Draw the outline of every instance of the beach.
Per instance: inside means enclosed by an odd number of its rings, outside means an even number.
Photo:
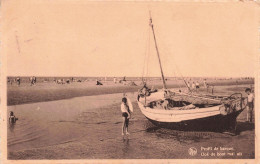
[[[246,122],[246,109],[238,116],[237,130],[238,134],[234,136],[223,133],[203,131],[181,131],[159,128],[151,124],[144,116],[139,109],[136,102],[137,91],[140,86],[126,86],[119,84],[108,83],[101,86],[97,86],[89,82],[71,84],[59,85],[51,83],[39,83],[35,86],[30,86],[27,84],[21,84],[21,86],[8,86],[8,112],[12,110],[19,119],[14,126],[8,125],[8,139],[7,143],[8,153],[8,159],[181,159],[196,158],[200,159],[213,158],[241,158],[246,159],[255,157],[254,151],[255,133],[254,124]],[[233,81],[218,81],[214,83],[214,94],[222,94],[229,95],[235,92],[241,92],[245,96],[244,90],[248,87],[252,87],[253,83],[249,81],[242,81],[238,84]],[[122,120],[120,106],[124,92],[132,100],[134,109],[133,115],[130,120],[129,129],[130,135],[122,137],[121,132]],[[192,146],[198,150],[197,155],[192,156],[187,152]],[[169,82],[171,88],[177,89],[183,87],[177,84]],[[209,154],[215,152],[217,156],[206,156]],[[160,88],[159,82],[152,85]],[[213,149],[218,147],[218,152]]]
[[[7,105],[16,105],[30,103],[39,102],[52,101],[66,99],[75,97],[107,94],[118,93],[135,92],[142,87],[142,81],[137,78],[132,78],[132,80],[127,81],[125,85],[118,82],[115,84],[112,80],[108,81],[101,81],[104,85],[99,86],[94,84],[97,82],[93,79],[89,81],[79,82],[75,82],[68,84],[57,84],[51,81],[47,82],[39,82],[34,86],[30,86],[30,83],[24,78],[19,86],[15,83],[11,84],[13,85],[8,84],[7,95],[8,96],[7,101]],[[235,87],[243,84],[249,87],[253,86],[255,80],[251,79],[227,79],[229,80],[222,79],[218,80],[212,79],[208,79],[207,82],[209,85],[209,91],[210,93],[213,86],[231,86]],[[181,88],[186,86],[183,80],[167,80],[167,88]],[[149,88],[153,87],[157,89],[162,89],[162,80],[151,80],[147,82]],[[200,85],[203,89],[203,81],[200,81]],[[198,81],[197,79],[193,79],[189,82],[195,81],[194,82]]]

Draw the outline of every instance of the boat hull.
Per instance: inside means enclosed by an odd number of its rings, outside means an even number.
[[[226,115],[225,116],[220,114],[208,117],[200,118],[198,119],[188,120],[177,122],[165,122],[153,120],[147,117],[146,118],[152,123],[157,126],[170,129],[174,129],[178,130],[187,131],[193,130],[198,131],[216,131],[220,132],[230,130],[236,130],[236,120],[237,116],[244,110],[242,110]]]
[[[234,103],[232,110],[228,110],[231,112],[222,112],[224,107],[223,105],[219,105],[207,108],[194,109],[190,110],[166,110],[154,109],[149,107],[145,107],[142,101],[138,101],[138,105],[141,111],[147,119],[155,125],[160,127],[172,129],[183,130],[213,131],[219,131],[236,130],[236,119],[239,114],[245,109],[245,103],[243,103],[242,99],[238,99],[232,103]]]

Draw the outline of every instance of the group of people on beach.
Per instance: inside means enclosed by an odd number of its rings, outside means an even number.
[[[124,76],[123,79],[118,81],[116,77],[113,77],[113,82],[114,84],[121,83],[121,84],[126,85],[127,83],[126,76]],[[100,80],[96,79],[96,85],[103,85],[103,84]],[[107,79],[106,78],[105,76],[105,83]]]
[[[69,84],[75,81],[76,82],[82,82],[82,80],[78,79],[77,80],[72,77],[71,79],[62,79],[64,78],[58,79],[54,79],[53,81],[57,84]],[[21,82],[21,78],[19,77],[15,77],[17,78],[12,79],[8,77],[7,79],[7,83],[8,83],[12,85],[14,84],[12,83],[16,83],[18,87],[19,85],[20,87]],[[121,83],[125,85],[126,85],[126,78],[124,75],[123,79],[118,81],[116,77],[113,77],[113,81],[115,85],[117,83]],[[35,76],[31,76],[30,78],[29,76],[29,80],[30,86],[32,86],[36,85],[36,78]],[[102,84],[101,80],[96,79],[96,85],[103,85],[103,82]],[[105,82],[107,78],[105,76]]]
[[[17,86],[20,86],[21,84],[21,78],[19,77],[14,78],[13,80],[8,77],[7,82],[11,84],[12,86],[13,82],[17,84]],[[29,79],[30,85],[31,86],[35,85],[36,83],[36,77],[35,76],[31,76]]]
[[[36,85],[36,77],[35,76],[31,76],[29,80],[30,80],[30,84],[31,86]]]
[[[8,78],[7,82],[11,84],[12,86],[13,82],[17,84],[17,86],[20,86],[21,82],[21,81],[20,77],[14,78],[13,80],[8,77]]]
[[[198,81],[194,82],[195,81],[192,82],[188,81],[187,83],[187,87],[192,91],[198,91],[200,87],[200,83]],[[207,79],[204,79],[203,84],[204,88],[208,89],[209,85],[206,80]]]

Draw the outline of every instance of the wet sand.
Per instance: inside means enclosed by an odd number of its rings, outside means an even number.
[[[243,111],[238,118],[238,135],[232,136],[225,134],[213,132],[185,132],[160,128],[154,126],[143,116],[136,103],[136,93],[130,92],[126,94],[133,100],[134,110],[133,118],[130,121],[130,136],[121,137],[121,127],[122,121],[120,107],[122,93],[79,97],[61,100],[8,106],[8,111],[12,110],[19,119],[15,125],[8,128],[8,159],[101,159],[147,159],[145,158],[159,159],[166,158],[166,159],[199,158],[254,158],[254,124],[246,123],[246,111]],[[233,148],[233,152],[237,153],[241,152],[243,156],[217,156],[213,157],[200,155],[202,152],[201,147],[222,147]],[[229,86],[217,87],[216,92],[224,94],[230,94],[236,91],[243,92],[245,87],[249,87],[249,85],[242,85],[240,86]],[[193,156],[189,155],[188,150],[191,147],[195,147],[198,151],[197,155]],[[228,152],[226,151],[217,151],[220,152]]]

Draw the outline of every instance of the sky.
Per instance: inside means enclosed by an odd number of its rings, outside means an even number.
[[[258,28],[259,19],[256,6],[250,3],[225,2],[227,3],[163,2],[113,2],[67,1],[34,1],[27,0],[23,1],[3,1],[3,37],[2,41],[4,54],[7,64],[7,76],[127,76],[160,76],[160,72],[154,44],[149,25],[149,10],[151,11],[160,55],[165,76],[217,76],[221,77],[254,76],[255,63],[259,45]]]

